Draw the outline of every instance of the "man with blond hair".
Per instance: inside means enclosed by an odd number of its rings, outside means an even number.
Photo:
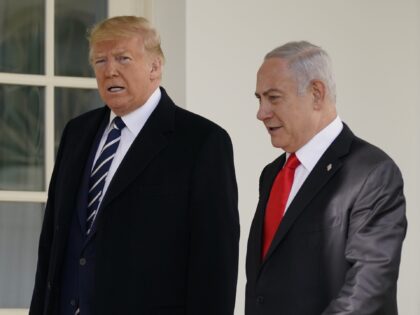
[[[63,133],[51,181],[39,246],[39,254],[35,286],[29,315],[110,315],[120,314],[233,315],[237,275],[239,228],[237,204],[237,191],[231,141],[225,130],[208,120],[176,106],[160,85],[164,60],[158,35],[145,18],[127,16],[110,18],[96,25],[90,32],[90,61],[95,73],[100,95],[106,106],[79,116],[68,123]]]
[[[391,158],[378,148],[355,136],[337,115],[335,85],[332,73],[330,58],[324,50],[308,42],[290,42],[273,50],[267,54],[257,74],[256,95],[259,102],[257,117],[264,125],[271,138],[272,145],[286,152],[264,168],[260,177],[259,200],[248,241],[247,258],[246,315],[397,315],[396,290],[402,244],[406,233],[405,201],[401,173]]]

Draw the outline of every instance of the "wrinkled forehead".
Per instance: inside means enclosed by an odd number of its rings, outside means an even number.
[[[274,57],[266,59],[265,59],[261,65],[258,71],[257,76],[277,75],[278,76],[291,76],[292,74],[288,61],[285,60],[280,58]]]
[[[282,59],[278,58],[269,58],[264,60],[257,73],[257,89],[263,89],[275,86],[284,85],[295,85],[296,81],[292,71],[289,67],[288,62]]]
[[[102,40],[96,42],[92,44],[91,51],[91,55],[93,56],[111,54],[118,54],[129,51],[130,52],[144,52],[144,46],[141,37],[137,36],[132,37],[121,37]]]

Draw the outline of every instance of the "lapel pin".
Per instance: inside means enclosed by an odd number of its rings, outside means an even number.
[[[327,167],[327,171],[330,171],[332,168],[332,164],[328,164]]]

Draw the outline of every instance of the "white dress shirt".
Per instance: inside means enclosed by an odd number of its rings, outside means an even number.
[[[340,118],[337,116],[334,120],[317,134],[307,143],[296,152],[295,153],[301,164],[296,168],[295,172],[294,179],[285,210],[286,211],[306,179],[324,153],[341,132],[343,128],[343,124]],[[289,158],[290,154],[288,152],[286,158]]]
[[[126,127],[122,129],[120,141],[106,178],[103,191],[101,195],[100,204],[114,175],[126,154],[135,139],[158,104],[161,98],[161,92],[158,87],[149,98],[146,103],[127,115],[121,117],[126,126]],[[116,114],[111,111],[108,125],[103,134],[96,153],[92,168],[95,164],[106,141],[108,134],[111,129],[111,123],[116,116]]]

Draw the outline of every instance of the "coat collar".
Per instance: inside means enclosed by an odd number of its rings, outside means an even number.
[[[100,212],[105,211],[108,204],[119,196],[127,187],[132,182],[142,173],[147,166],[160,151],[168,145],[168,135],[172,133],[175,127],[175,105],[162,87],[161,89],[162,95],[159,103],[136,138],[125,156],[111,181],[100,207]],[[94,223],[92,234],[95,232],[96,228]]]
[[[311,201],[318,193],[329,181],[342,166],[342,158],[347,155],[350,151],[351,144],[354,138],[354,135],[345,123],[342,131],[322,156],[313,169],[305,181],[290,205],[274,237],[271,245],[264,260],[257,265],[263,266],[273,253],[276,248],[286,236],[288,232],[298,217]],[[285,161],[285,153],[267,167],[265,178],[262,182],[261,193],[261,200],[257,224],[258,234],[257,247],[258,245],[257,253],[261,253],[262,231],[266,206],[272,185],[277,174],[282,167]]]

